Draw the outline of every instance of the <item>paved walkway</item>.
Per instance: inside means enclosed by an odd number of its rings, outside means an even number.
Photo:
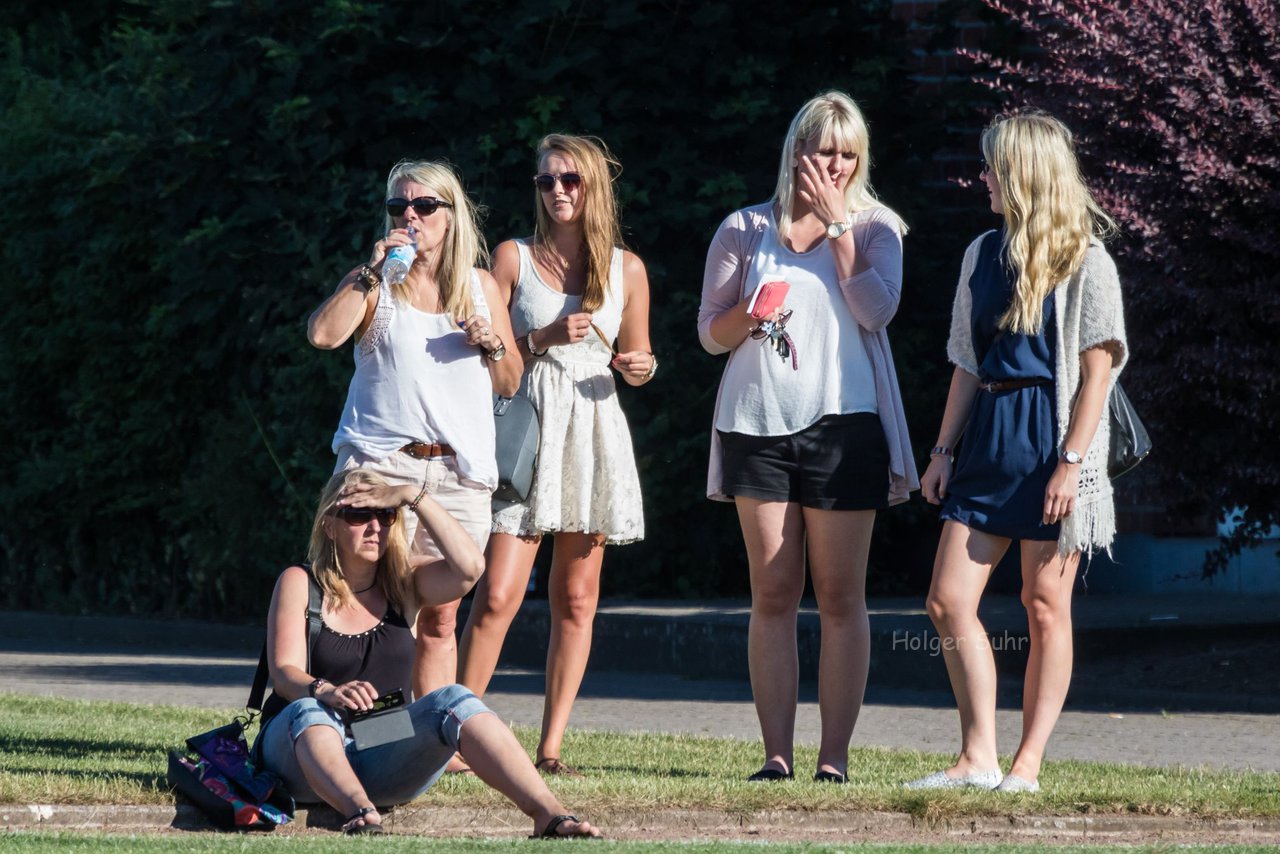
[[[0,613],[0,690],[65,697],[232,708],[242,704],[256,666],[261,630],[249,627],[219,627],[202,623]],[[1236,713],[1137,713],[1099,710],[1065,712],[1050,745],[1050,758],[1106,761],[1153,766],[1185,765],[1280,771],[1280,715]],[[756,739],[758,731],[747,683],[737,679],[690,679],[680,675],[594,670],[589,673],[573,715],[572,727],[614,731],[662,731]],[[958,745],[958,719],[949,694],[877,687],[874,682],[854,736],[854,744],[950,752]],[[541,716],[541,676],[534,670],[504,668],[495,679],[486,701],[510,723],[537,727]],[[818,713],[811,688],[803,688],[796,740],[807,745],[818,743]],[[1002,708],[998,716],[1000,745],[1007,753],[1017,744],[1021,721],[1016,708]],[[674,617],[649,606],[651,622],[670,622]]]

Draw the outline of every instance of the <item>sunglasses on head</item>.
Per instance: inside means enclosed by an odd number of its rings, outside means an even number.
[[[397,508],[357,508],[348,506],[337,509],[334,515],[350,525],[354,526],[367,524],[376,517],[381,527],[390,527],[399,516]]]
[[[558,180],[567,192],[581,185],[583,178],[578,172],[566,172],[558,175],[543,173],[535,176],[533,180],[538,189],[542,192],[552,192],[555,188],[556,183]]]
[[[414,210],[419,216],[428,216],[434,213],[439,207],[452,208],[452,205],[434,197],[422,196],[410,201],[399,197],[389,199],[385,202],[387,213],[393,217],[402,217],[410,205]]]

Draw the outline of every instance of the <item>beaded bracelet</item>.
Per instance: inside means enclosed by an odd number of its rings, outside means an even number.
[[[408,504],[408,508],[412,511],[416,513],[418,505],[427,492],[427,484],[425,481],[416,497]]]
[[[540,351],[535,350],[531,337],[531,332],[523,336],[527,348],[530,354],[536,358],[541,357],[547,354],[549,348],[546,348]]]

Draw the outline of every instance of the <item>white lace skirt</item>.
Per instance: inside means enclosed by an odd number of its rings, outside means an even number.
[[[492,532],[525,536],[561,532],[598,533],[611,545],[638,541],[644,537],[643,510],[638,476],[629,428],[618,401],[614,377],[607,366],[542,359],[531,364],[522,381],[522,390],[537,408],[540,421],[540,446],[535,475],[527,502],[495,507]]]

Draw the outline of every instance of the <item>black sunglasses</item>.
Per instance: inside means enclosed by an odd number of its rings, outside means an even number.
[[[428,216],[434,213],[439,207],[452,208],[452,205],[434,197],[424,196],[409,201],[403,198],[391,198],[386,201],[386,210],[390,216],[398,218],[404,215],[408,207],[412,206],[415,212],[420,216]]]
[[[398,508],[359,508],[347,506],[337,509],[334,515],[351,525],[355,526],[367,524],[376,517],[381,527],[386,528],[394,524],[399,515]]]
[[[550,173],[543,173],[535,176],[533,180],[538,189],[542,192],[549,192],[553,191],[558,180],[566,191],[572,190],[582,184],[583,178],[578,172],[566,172],[558,175],[554,175]]]
[[[991,171],[988,163],[984,158],[980,158],[979,161],[981,169],[980,174],[984,175]]]

